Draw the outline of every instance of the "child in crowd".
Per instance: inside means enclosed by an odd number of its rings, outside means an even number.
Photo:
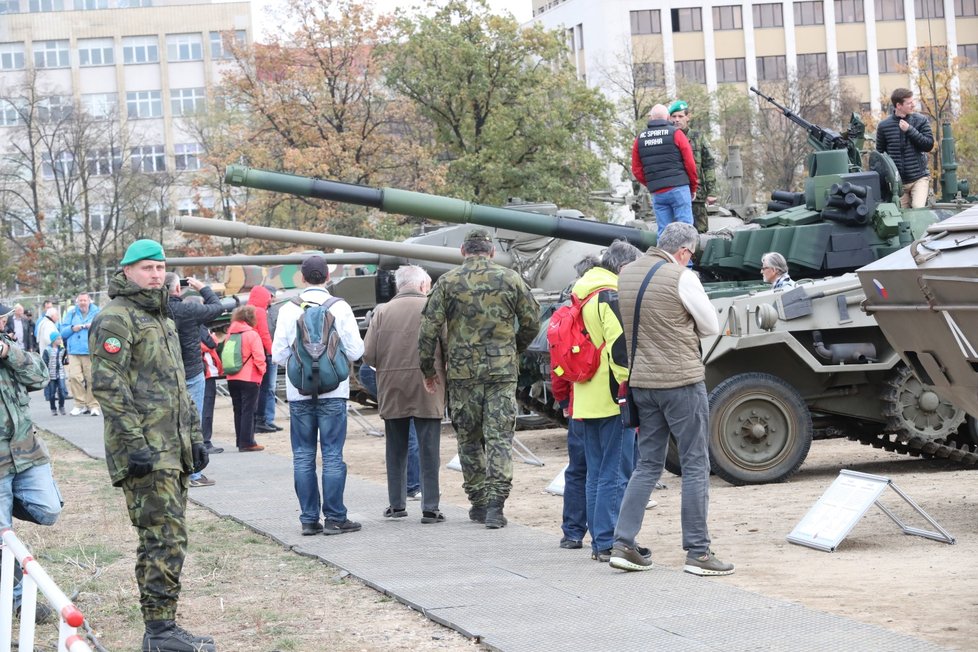
[[[66,415],[64,404],[67,393],[66,379],[67,375],[63,363],[63,342],[58,332],[50,332],[50,340],[43,353],[42,358],[48,370],[49,381],[44,392],[45,398],[49,401],[52,415]],[[56,408],[56,398],[59,403]]]

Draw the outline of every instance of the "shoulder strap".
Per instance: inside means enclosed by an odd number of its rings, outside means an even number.
[[[667,261],[660,261],[649,270],[642,283],[637,294],[634,312],[632,335],[632,343],[629,361],[629,380],[631,377],[631,372],[634,362],[635,354],[637,343],[637,337],[641,308],[641,304],[646,290],[652,278],[658,270]]]

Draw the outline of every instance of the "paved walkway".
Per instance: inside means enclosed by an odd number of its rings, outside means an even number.
[[[491,532],[467,519],[467,510],[445,504],[446,523],[421,526],[417,504],[411,504],[412,515],[404,519],[383,519],[375,506],[387,504],[386,487],[350,476],[345,497],[351,518],[363,522],[363,531],[352,535],[301,537],[290,460],[276,455],[226,453],[210,457],[213,475],[221,480],[214,487],[190,492],[193,501],[222,516],[230,517],[300,553],[319,558],[354,575],[372,587],[424,613],[429,618],[504,652],[657,650],[667,652],[793,650],[931,651],[943,649],[929,642],[729,586],[720,578],[702,578],[661,567],[642,573],[615,572],[604,564],[582,562],[582,556],[558,549],[550,535],[511,522],[505,529]],[[51,417],[44,402],[35,397],[31,410],[36,423],[97,458],[104,458],[101,417]]]

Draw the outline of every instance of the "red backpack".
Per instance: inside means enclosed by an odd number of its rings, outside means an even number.
[[[551,369],[555,375],[571,382],[585,382],[592,378],[599,368],[604,342],[598,348],[594,345],[587,331],[582,314],[584,306],[599,292],[610,288],[598,288],[581,300],[572,293],[570,305],[563,305],[554,312],[548,325],[547,338],[550,350]]]

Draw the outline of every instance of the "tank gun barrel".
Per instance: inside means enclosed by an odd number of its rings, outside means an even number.
[[[228,184],[341,202],[379,209],[385,212],[456,223],[469,223],[556,238],[607,246],[617,239],[623,239],[644,250],[656,243],[656,233],[620,225],[597,223],[586,219],[533,213],[514,209],[486,206],[463,200],[391,188],[378,188],[249,168],[245,166],[233,165],[227,167],[225,180]]]
[[[376,254],[362,253],[330,253],[326,254],[306,253],[304,254],[269,255],[241,255],[219,256],[185,257],[171,257],[166,260],[167,266],[211,266],[244,265],[269,266],[278,265],[300,265],[308,256],[319,255],[325,258],[328,264],[377,265],[380,260],[380,256]]]
[[[254,226],[239,222],[187,216],[179,216],[173,219],[175,228],[181,231],[222,237],[241,238],[253,238],[308,245],[315,247],[338,248],[358,252],[365,252],[422,261],[429,261],[456,265],[462,263],[462,256],[459,250],[445,247],[429,245],[413,245],[407,249],[399,243],[346,236],[314,233],[268,227]]]

